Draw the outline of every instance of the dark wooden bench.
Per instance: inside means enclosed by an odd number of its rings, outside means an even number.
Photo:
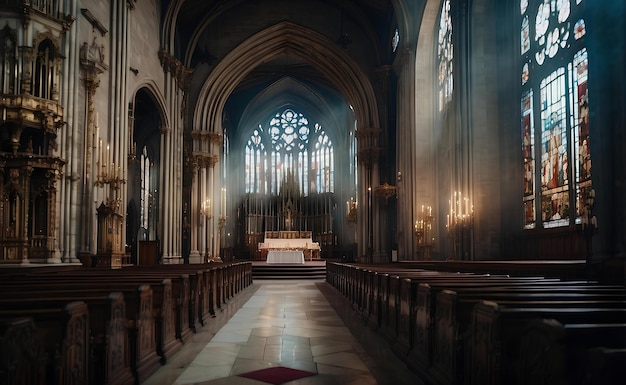
[[[80,296],[89,293],[105,293],[115,290],[125,292],[135,292],[140,285],[137,280],[126,277],[118,277],[114,278],[103,276],[86,277],[76,276],[64,277],[58,277],[40,282],[32,282],[24,279],[21,283],[15,283],[10,286],[0,286],[6,292],[13,296],[22,296],[27,295],[31,297],[49,296],[53,293],[80,298]],[[176,317],[177,308],[173,302],[171,278],[163,279],[141,279],[142,284],[150,284],[153,294],[152,299],[153,303],[154,327],[156,352],[159,356],[161,364],[165,364],[167,357],[171,357],[181,349],[182,345],[181,341],[177,340]]]
[[[6,294],[0,301],[0,305],[5,310],[10,310],[20,314],[23,314],[39,306],[59,308],[72,301],[82,301],[87,305],[89,317],[90,358],[89,363],[89,384],[132,384],[134,380],[130,367],[128,334],[127,330],[126,307],[123,294],[119,292],[108,293],[104,292],[77,292],[73,293],[49,291],[35,292],[33,296],[20,295],[10,299]]]
[[[505,381],[512,377],[512,384],[528,384],[547,385],[553,378],[559,378],[565,383],[574,385],[591,384],[623,384],[626,373],[626,356],[619,355],[620,350],[626,352],[626,323],[575,323],[563,324],[553,319],[536,319],[531,322],[528,328],[521,337],[519,348],[506,353],[504,359],[507,372],[503,374]]]
[[[165,352],[169,351],[168,355],[172,355],[180,349],[180,344],[172,340],[172,327],[175,337],[185,344],[190,340],[194,332],[195,322],[190,320],[194,317],[194,307],[190,302],[192,296],[191,293],[189,275],[177,272],[163,273],[155,272],[150,269],[142,272],[124,269],[114,270],[103,268],[82,269],[68,274],[39,275],[24,277],[20,285],[27,286],[28,280],[37,280],[41,283],[45,282],[56,287],[75,285],[106,287],[113,289],[112,285],[137,286],[144,284],[152,286],[154,293],[154,309],[157,316],[156,323],[162,325],[162,336],[157,339],[163,341],[160,347]],[[163,279],[168,279],[170,284],[163,287]]]
[[[0,323],[12,326],[6,329],[2,339],[8,343],[1,347],[3,357],[13,358],[11,351],[15,345],[15,351],[21,353],[23,358],[35,360],[32,364],[21,363],[12,367],[0,362],[3,371],[2,380],[9,384],[25,384],[32,379],[39,383],[52,384],[89,384],[89,326],[87,305],[83,302],[78,301],[68,303],[63,306],[58,306],[47,307],[45,303],[27,310],[13,310],[2,308],[0,312]],[[24,317],[33,321],[34,326],[19,327],[19,323],[24,323]],[[40,360],[45,359],[45,369],[41,369]],[[35,368],[33,373],[24,373],[29,368]],[[32,343],[36,341],[34,346],[23,346],[27,343]],[[34,333],[23,335],[15,335],[20,332]]]
[[[63,303],[78,300],[95,303],[99,299],[105,298],[113,291],[118,291],[124,294],[126,323],[125,328],[127,333],[128,347],[128,364],[134,377],[141,382],[154,373],[160,366],[160,358],[157,353],[155,318],[153,311],[153,291],[149,285],[128,284],[117,282],[110,282],[107,286],[98,288],[92,281],[80,281],[72,283],[68,280],[61,284],[49,283],[40,283],[24,282],[28,289],[15,284],[10,287],[19,290],[11,292],[4,287],[6,295],[0,302],[0,306],[13,308],[16,314],[25,314],[40,304],[45,303],[55,303],[59,306]],[[75,290],[68,289],[68,286],[74,286]]]
[[[41,343],[37,334],[38,332],[32,317],[0,319],[0,383],[7,385],[19,385],[23,384],[46,385],[46,376],[48,355]]]
[[[603,286],[585,281],[563,281],[553,278],[546,279],[535,274],[528,276],[517,276],[426,271],[422,269],[402,269],[395,266],[360,266],[332,263],[327,265],[329,283],[335,286],[374,328],[378,328],[401,358],[407,359],[407,364],[433,383],[452,384],[462,382],[456,373],[463,374],[463,327],[467,330],[467,318],[476,302],[486,298],[492,298],[510,307],[523,306],[536,309],[569,308],[598,309],[591,312],[606,314],[621,313],[625,298],[622,286]],[[438,294],[453,288],[455,295],[463,296],[461,308],[457,309],[456,297],[452,303],[447,293],[442,296],[442,302],[438,301]],[[463,313],[457,320],[457,310]]]
[[[583,308],[579,307],[563,308],[545,308],[501,307],[497,303],[489,301],[482,301],[477,303],[473,312],[471,322],[467,333],[463,375],[467,384],[510,384],[516,373],[514,356],[519,353],[523,337],[537,319],[554,319],[563,324],[599,324],[583,331],[598,336],[596,342],[599,346],[610,341],[611,337],[600,338],[604,328],[601,324],[626,324],[626,309],[596,308]],[[613,336],[614,342],[623,347],[623,333]],[[524,344],[526,350],[540,342],[532,342],[528,340]],[[553,379],[564,383],[569,383],[566,378]],[[566,343],[563,349],[572,349]],[[569,342],[576,342],[572,338]]]

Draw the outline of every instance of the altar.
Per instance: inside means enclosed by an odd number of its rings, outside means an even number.
[[[320,246],[318,242],[312,242],[311,231],[266,231],[264,242],[258,243],[258,249],[261,259],[265,259],[269,263],[304,263],[305,260],[319,259]],[[274,262],[287,259],[294,262]]]
[[[304,252],[297,250],[269,250],[268,253],[266,262],[269,264],[275,263],[294,264],[305,264],[304,256]]]

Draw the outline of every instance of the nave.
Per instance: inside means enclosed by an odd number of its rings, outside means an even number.
[[[226,384],[268,384],[241,376],[257,370],[280,367],[302,370],[307,377],[287,382],[291,384],[357,385],[412,384],[418,385],[422,383],[403,363],[398,360],[378,335],[353,316],[352,310],[338,292],[323,281],[269,280],[258,281],[232,300],[184,346],[182,350],[145,382],[144,385],[187,384],[205,385]]]

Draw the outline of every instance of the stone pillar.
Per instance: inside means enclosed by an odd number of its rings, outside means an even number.
[[[189,263],[200,263],[201,259],[201,255],[199,249],[199,235],[197,231],[200,223],[200,196],[199,185],[200,177],[199,158],[196,156],[191,156],[191,164],[187,165],[192,168],[192,185],[191,189],[190,216],[190,248]]]
[[[374,197],[374,188],[379,184],[377,167],[380,151],[378,144],[378,138],[381,132],[380,128],[362,128],[357,130],[355,134],[357,139],[357,160],[362,183],[359,186],[359,201],[365,203],[358,207],[358,220],[357,224],[359,228],[358,245],[358,255],[361,262],[372,263],[373,259],[374,251],[377,247],[374,241],[379,238],[374,235],[375,228],[374,224],[375,214],[377,210],[377,203]]]

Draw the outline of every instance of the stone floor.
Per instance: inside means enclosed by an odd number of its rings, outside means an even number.
[[[282,280],[278,281],[257,281],[230,301],[218,315],[194,335],[193,340],[146,381],[144,385],[188,384],[201,385],[234,384],[251,385],[268,383],[238,376],[252,371],[280,366],[305,371],[316,374],[285,383],[291,385],[308,384],[333,385],[414,384],[418,385],[422,383],[390,350],[387,343],[360,322],[345,301],[334,289],[324,282]]]

